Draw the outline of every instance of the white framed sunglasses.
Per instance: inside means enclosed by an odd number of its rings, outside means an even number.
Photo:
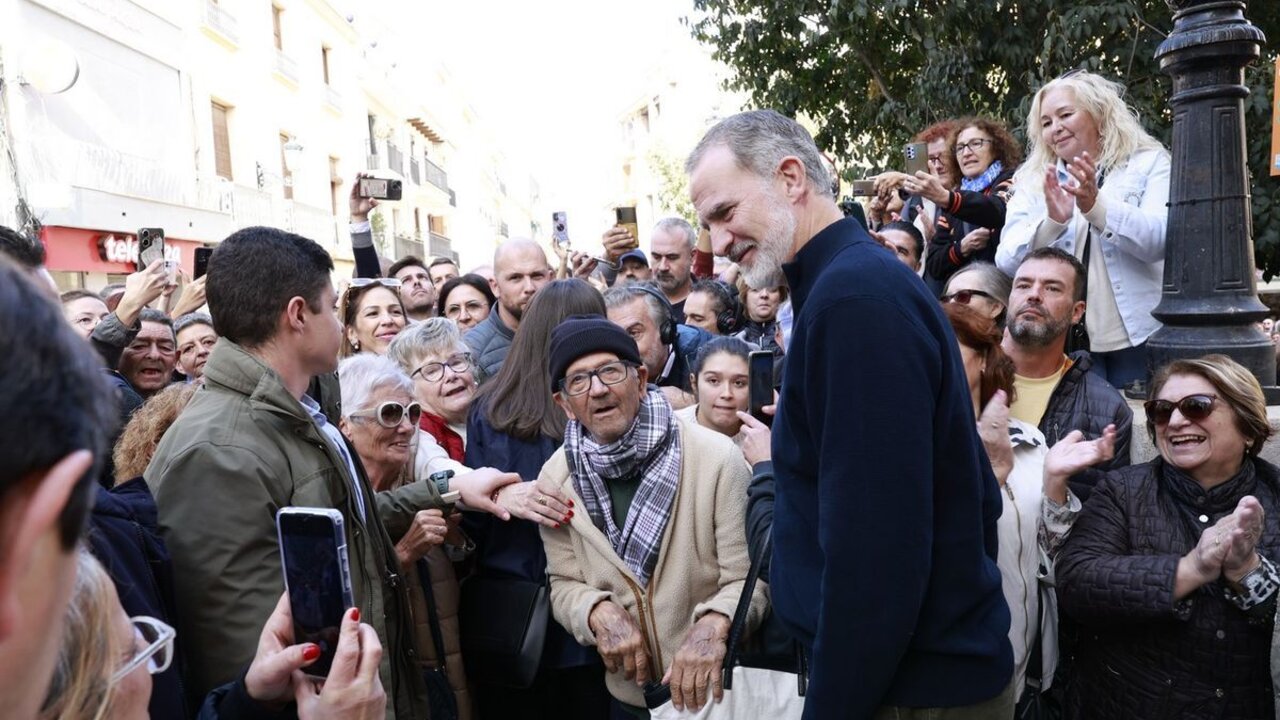
[[[173,661],[176,630],[171,626],[158,619],[147,616],[136,616],[129,619],[134,631],[136,645],[141,646],[129,661],[112,675],[113,684],[129,674],[142,664],[147,663],[148,674],[155,675],[160,674],[169,668]]]

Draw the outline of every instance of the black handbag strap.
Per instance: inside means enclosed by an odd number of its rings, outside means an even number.
[[[724,689],[732,689],[732,672],[739,662],[740,646],[745,634],[746,622],[755,588],[761,574],[764,560],[771,551],[771,531],[759,539],[760,548],[754,555],[749,571],[745,579],[742,593],[737,604],[728,635],[722,671],[722,684]],[[797,660],[798,694],[803,697],[807,689],[808,672],[807,659],[799,643],[793,641]]]
[[[429,624],[438,662],[438,670],[447,676],[447,659],[429,568],[427,559],[424,557],[417,560],[418,575],[425,597]]]

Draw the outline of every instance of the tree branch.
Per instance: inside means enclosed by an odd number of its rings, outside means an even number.
[[[873,80],[880,92],[887,102],[896,103],[896,101],[889,91],[886,83],[881,73],[871,60],[864,50],[860,48],[855,48],[854,52],[870,72]]]

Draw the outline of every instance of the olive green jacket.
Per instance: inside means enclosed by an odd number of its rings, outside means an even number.
[[[186,663],[188,688],[198,700],[212,688],[233,680],[254,657],[260,633],[284,589],[275,521],[276,510],[287,505],[336,508],[344,514],[353,591],[363,621],[374,627],[384,647],[380,677],[388,698],[387,718],[426,718],[426,689],[414,658],[410,608],[391,538],[403,536],[416,510],[441,505],[432,483],[411,483],[393,492],[373,494],[354,450],[347,446],[360,475],[358,481],[369,515],[362,523],[347,464],[273,370],[226,338],[219,340],[205,367],[205,384],[165,434],[145,474],[159,507],[159,524],[173,560],[178,608],[178,635]]]

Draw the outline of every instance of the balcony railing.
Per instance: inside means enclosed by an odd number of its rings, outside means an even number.
[[[326,210],[282,198],[275,194],[236,184],[232,190],[231,214],[234,227],[262,226],[277,227],[302,235],[318,242],[328,250],[335,248],[337,243],[337,228],[333,214]]]
[[[509,237],[509,230],[507,222],[501,222],[499,228],[499,234],[503,237]]]
[[[296,61],[289,57],[282,51],[277,49],[275,60],[275,68],[276,72],[286,79],[296,84],[299,79],[299,73]]]
[[[448,257],[452,258],[456,261],[457,257],[452,248],[450,239],[442,234],[431,232],[429,238],[429,249],[431,257]]]
[[[395,257],[400,258],[408,256],[420,257],[424,257],[423,244],[417,236],[406,233],[402,233],[395,236]]]
[[[446,171],[441,168],[428,159],[425,159],[425,175],[427,182],[435,186],[446,193],[450,192],[447,175]]]
[[[205,24],[211,29],[233,44],[238,44],[238,24],[234,17],[219,5],[211,0],[206,0]]]
[[[410,178],[414,184],[421,184],[422,180],[421,179],[420,165],[417,159],[411,157],[409,166],[410,170]]]
[[[402,152],[394,144],[388,143],[388,167],[400,175],[404,175],[404,160]]]
[[[382,155],[375,153],[371,153],[367,155],[366,169],[373,171],[384,167]]]

